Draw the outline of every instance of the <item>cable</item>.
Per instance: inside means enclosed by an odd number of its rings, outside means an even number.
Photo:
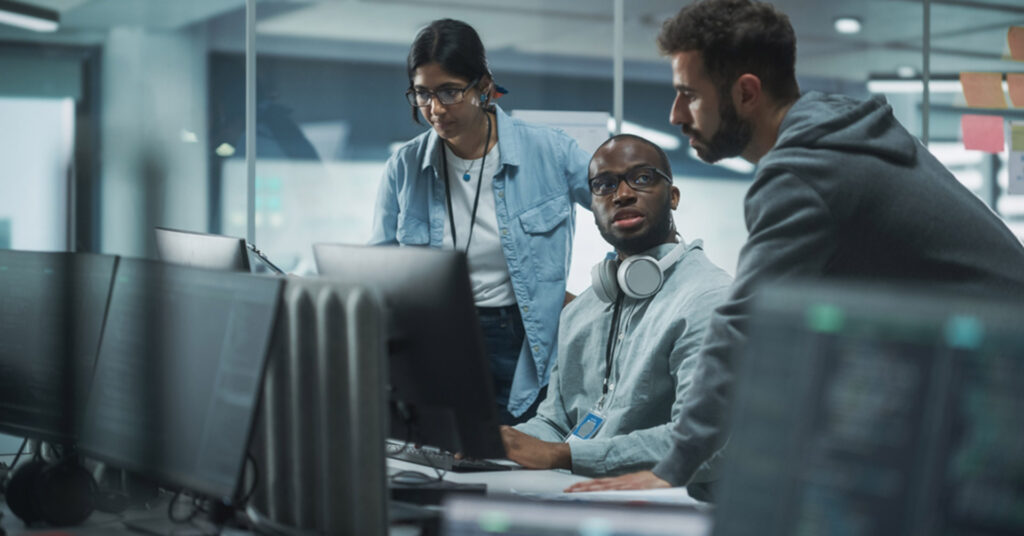
[[[259,476],[258,465],[254,457],[251,452],[247,451],[246,454],[246,459],[247,463],[251,463],[252,471],[252,483],[249,490],[244,494],[240,501],[240,505],[248,505],[249,501],[254,494],[259,484]]]
[[[10,467],[13,469],[17,464],[26,447],[28,442],[28,438],[24,438],[20,446]]]

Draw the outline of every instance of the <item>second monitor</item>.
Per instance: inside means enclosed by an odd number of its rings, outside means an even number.
[[[478,458],[504,458],[505,453],[501,440],[491,375],[470,285],[465,255],[461,252],[423,248],[354,246],[335,244],[314,244],[314,255],[320,274],[336,280],[365,285],[380,292],[389,311],[388,337],[391,419],[391,437],[434,446]]]

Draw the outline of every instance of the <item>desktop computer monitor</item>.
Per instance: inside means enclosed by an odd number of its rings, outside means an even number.
[[[185,489],[230,504],[238,497],[238,483],[243,467],[283,279],[200,269],[138,259],[122,259],[115,277],[106,324],[85,413],[79,449],[86,454],[116,467],[127,469],[171,488]]]
[[[242,272],[250,272],[250,264],[245,239],[219,235],[156,227],[155,231],[157,252],[160,259],[170,263],[201,268]]]
[[[884,288],[797,284],[765,290],[754,304],[749,341],[741,359],[736,386],[736,405],[713,529],[716,535],[761,534],[1024,534],[1024,429],[1020,417],[1024,412],[1024,305],[931,292],[910,292]]]
[[[709,536],[711,532],[711,516],[705,507],[681,504],[660,504],[640,498],[630,503],[588,500],[539,500],[515,496],[455,494],[445,497],[441,534],[448,536],[539,535],[548,536],[614,535],[619,536]]]
[[[100,340],[117,257],[84,253],[0,250],[0,431],[17,436],[66,444],[73,443],[91,378]]]
[[[380,292],[388,310],[388,337],[390,396],[390,434],[392,438],[430,445],[476,458],[504,458],[505,454],[501,439],[491,376],[471,290],[465,253],[450,250],[389,246],[355,246],[335,244],[314,244],[314,253],[319,273],[334,280],[364,285]]]

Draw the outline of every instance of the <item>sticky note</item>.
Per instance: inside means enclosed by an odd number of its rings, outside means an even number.
[[[1011,58],[1020,61],[1024,61],[1024,27],[1013,26],[1009,28],[1007,39],[1010,51]]]
[[[1008,193],[1012,195],[1024,195],[1024,122],[1010,121],[1010,149],[1008,157]]]
[[[994,73],[960,72],[960,78],[965,98],[969,107],[992,108],[1007,108],[1002,86],[1002,73]]]
[[[976,115],[964,114],[961,119],[964,147],[969,150],[978,150],[993,153],[1001,153],[1004,148],[1005,139],[1004,135],[1003,118],[999,116]]]
[[[1014,107],[1024,107],[1024,73],[1008,73],[1006,76],[1010,99]]]

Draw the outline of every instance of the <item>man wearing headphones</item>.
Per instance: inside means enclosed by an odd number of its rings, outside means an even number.
[[[552,371],[548,392],[535,417],[513,428],[502,427],[502,435],[509,458],[529,468],[564,468],[583,475],[611,475],[650,467],[671,449],[671,425],[678,415],[682,396],[690,387],[695,356],[714,308],[724,301],[732,277],[705,258],[700,241],[684,244],[676,233],[672,212],[677,206],[681,192],[672,183],[671,170],[665,153],[650,141],[630,134],[611,137],[595,153],[589,164],[589,181],[596,224],[605,240],[615,248],[615,253],[593,269],[593,285],[562,310],[558,335],[558,359]]]

